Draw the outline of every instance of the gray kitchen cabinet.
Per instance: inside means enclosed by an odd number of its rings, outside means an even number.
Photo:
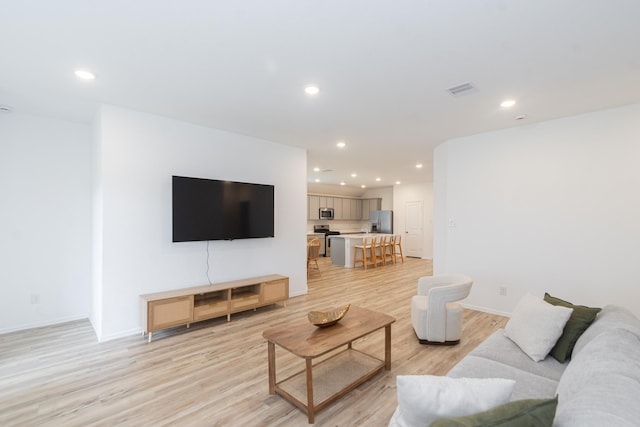
[[[333,198],[334,218],[336,220],[343,220],[344,218],[343,209],[342,198]]]
[[[359,199],[339,197],[319,196],[308,195],[308,220],[319,220],[319,208],[330,208],[334,209],[334,220],[370,220],[370,211],[380,210],[381,206],[381,198],[367,199]]]
[[[334,198],[332,197],[319,196],[320,208],[334,208]]]
[[[362,220],[370,220],[370,212],[381,209],[381,198],[375,198],[373,199],[362,199]]]
[[[366,199],[362,200],[362,220],[369,220],[370,218],[370,210],[371,212],[370,204],[371,200],[369,199]]]
[[[362,216],[362,200],[360,199],[350,199],[351,207],[351,219],[354,220],[361,220]]]
[[[318,196],[308,196],[308,220],[317,220],[319,219],[320,197]]]
[[[351,212],[351,199],[350,199],[344,198],[346,199],[342,199],[343,213],[343,219],[346,220],[350,220],[352,219]]]

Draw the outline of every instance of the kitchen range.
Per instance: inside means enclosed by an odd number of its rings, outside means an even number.
[[[323,256],[330,256],[330,240],[327,236],[340,235],[340,231],[334,231],[330,230],[330,225],[314,225],[314,233],[324,234],[325,238],[321,241],[321,245],[320,254]]]

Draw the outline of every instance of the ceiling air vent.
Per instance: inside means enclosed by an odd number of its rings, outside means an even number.
[[[462,84],[452,87],[446,90],[453,96],[459,96],[474,92],[476,89],[472,82],[467,82]]]

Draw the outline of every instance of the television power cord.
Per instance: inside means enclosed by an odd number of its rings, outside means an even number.
[[[213,285],[213,284],[209,276],[210,265],[209,260],[210,256],[209,251],[209,245],[210,241],[208,240],[207,239],[206,250],[207,257],[206,262],[206,274],[208,282],[210,286]]]

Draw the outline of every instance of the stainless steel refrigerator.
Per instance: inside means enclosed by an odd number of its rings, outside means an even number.
[[[389,210],[378,210],[376,211],[371,211],[370,214],[371,228],[371,232],[383,233],[388,234],[393,234],[393,211]]]

